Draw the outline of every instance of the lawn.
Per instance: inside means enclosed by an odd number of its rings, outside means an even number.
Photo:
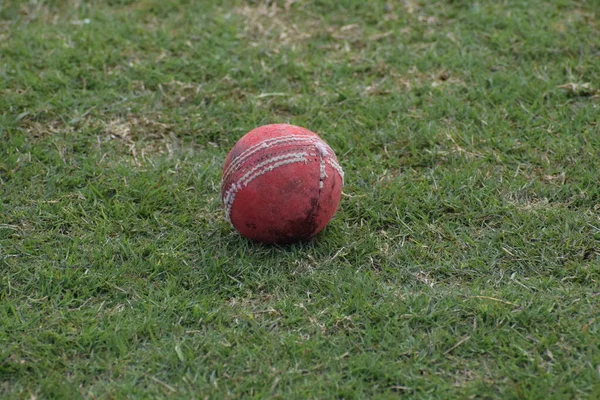
[[[337,399],[393,398],[592,399],[600,397],[600,5],[596,0],[367,1],[361,0],[221,0],[0,0],[0,398]],[[330,225],[312,241],[288,246],[267,246],[246,241],[227,223],[220,201],[221,170],[227,152],[245,132],[267,123],[292,123],[319,133],[336,152],[347,176],[340,208]]]

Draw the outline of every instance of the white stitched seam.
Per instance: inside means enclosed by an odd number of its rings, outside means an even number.
[[[306,135],[294,135],[267,139],[248,148],[234,159],[226,169],[223,175],[223,184],[243,167],[243,163],[256,153],[262,150],[269,149],[275,146],[279,146],[288,144],[301,145],[313,144],[318,151],[318,155],[312,152],[294,152],[282,154],[268,158],[258,164],[252,166],[252,168],[228,187],[222,198],[225,206],[227,220],[231,222],[230,217],[231,211],[237,192],[254,180],[260,176],[284,165],[295,163],[305,163],[309,161],[306,157],[312,157],[319,156],[320,162],[320,181],[319,186],[321,190],[324,186],[324,180],[328,177],[325,166],[327,162],[333,169],[337,171],[343,183],[344,179],[344,173],[341,167],[336,160],[334,151],[324,142],[318,137]]]
[[[254,173],[250,175],[246,174],[236,182],[232,184],[223,197],[223,202],[225,206],[227,220],[231,222],[230,215],[236,193],[255,179],[260,176],[284,165],[295,163],[305,163],[309,160],[306,157],[307,153],[296,154],[296,157],[282,160],[271,165],[267,165],[275,160],[273,158],[267,161],[269,162],[265,164],[261,170],[254,169]]]
[[[317,141],[315,144],[315,146],[319,151],[321,156],[325,157],[328,153],[327,145],[321,141]]]
[[[344,181],[344,173],[341,167],[337,162],[336,160],[332,158],[328,158],[327,161],[328,164],[337,171],[340,176],[342,180],[342,184]]]
[[[294,153],[289,153],[271,157],[265,160],[260,163],[253,166],[253,168],[246,172],[242,177],[237,180],[237,184],[243,183],[246,179],[258,170],[267,165],[271,163],[286,159],[293,158],[303,157],[304,158],[310,154],[306,152],[296,152]]]
[[[261,151],[284,145],[293,143],[295,145],[309,144],[313,142],[312,138],[296,138],[286,137],[284,138],[274,138],[279,140],[275,141],[271,139],[260,143],[248,149],[243,153],[232,161],[224,173],[224,179],[228,179],[232,175],[236,173],[239,169],[243,167],[243,164],[249,160],[252,156]]]
[[[241,174],[245,174],[261,165],[274,159],[274,157],[281,158],[292,157],[296,154],[302,153],[303,154],[307,152],[316,157],[316,153],[313,147],[308,144],[300,143],[302,144],[296,144],[292,147],[276,149],[263,149],[264,153],[256,154],[254,158],[247,160],[244,165],[240,165],[236,168],[231,170],[228,174],[223,176],[222,181],[223,184],[234,179],[236,179],[235,176],[240,176]]]
[[[325,146],[322,141],[321,143],[320,141],[315,143],[315,147],[319,150],[319,162],[320,166],[319,185],[319,190],[323,189],[324,185],[324,181],[327,177],[326,168],[326,162],[325,158],[327,155],[327,150]]]
[[[227,191],[223,197],[225,203],[227,203],[229,195],[234,192],[239,190],[243,187],[242,184],[253,174],[257,171],[269,164],[288,158],[296,158],[300,157],[304,160],[308,153],[304,152],[298,152],[294,153],[290,153],[272,157],[267,159],[260,163],[254,166],[241,177],[231,184]],[[244,186],[247,185],[247,181]]]
[[[233,159],[223,174],[224,179],[228,178],[239,166],[251,156],[262,149],[267,149],[277,145],[281,145],[289,143],[294,143],[303,142],[309,144],[319,139],[315,136],[301,135],[294,135],[292,136],[286,136],[268,139],[265,140],[250,147]]]

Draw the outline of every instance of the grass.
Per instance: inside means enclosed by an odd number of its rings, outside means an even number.
[[[0,398],[344,398],[382,398],[591,399],[600,397],[600,125],[600,42],[599,7],[596,1],[360,1],[252,1],[4,0],[0,10]],[[219,198],[220,172],[225,155],[241,135],[258,125],[289,122],[316,131],[336,150],[347,176],[340,210],[328,228],[313,241],[285,247],[255,245],[238,236],[225,221]]]

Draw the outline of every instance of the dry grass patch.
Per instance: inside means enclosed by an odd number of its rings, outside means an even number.
[[[313,37],[316,28],[322,24],[322,21],[316,19],[304,19],[301,27],[292,21],[292,5],[294,8],[301,7],[301,5],[296,6],[294,0],[287,0],[283,6],[278,6],[277,2],[263,1],[253,5],[246,3],[233,9],[233,13],[241,17],[244,22],[244,36],[248,38],[253,46],[258,46],[260,42],[265,41],[274,42],[275,46],[282,46],[297,45]]]
[[[61,134],[73,133],[73,127],[68,125],[61,119],[54,119],[42,122],[28,119],[26,117],[22,120],[21,127],[22,130],[28,133],[28,136],[35,139]]]
[[[156,154],[168,154],[172,156],[177,145],[178,141],[171,126],[148,117],[138,117],[133,115],[123,118],[118,118],[108,121],[103,128],[103,133],[108,138],[121,141],[128,150],[133,159],[135,164],[139,166],[143,162],[147,161],[147,157]]]
[[[29,0],[27,1],[17,1],[15,2],[7,1],[6,4],[0,3],[0,12],[4,8],[9,9],[17,6],[20,22],[30,23],[36,21],[40,21],[46,24],[55,25],[63,21],[60,20],[64,17],[65,11],[76,12],[81,7],[82,1],[80,0],[64,0],[51,5],[49,5],[47,1],[39,0]],[[13,25],[17,20],[3,22],[7,25]],[[3,23],[0,23],[0,31],[2,28]]]

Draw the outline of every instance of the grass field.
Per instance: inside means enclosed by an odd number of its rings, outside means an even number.
[[[0,398],[31,399],[215,398],[348,399],[379,398],[592,399],[600,397],[600,2],[593,0],[405,1],[322,0],[270,1],[96,0],[0,0]],[[225,220],[219,197],[221,167],[227,152],[242,134],[259,125],[281,122],[302,125],[320,134],[335,150],[347,175],[340,210],[328,228],[312,241],[285,247],[256,245],[238,236]]]

